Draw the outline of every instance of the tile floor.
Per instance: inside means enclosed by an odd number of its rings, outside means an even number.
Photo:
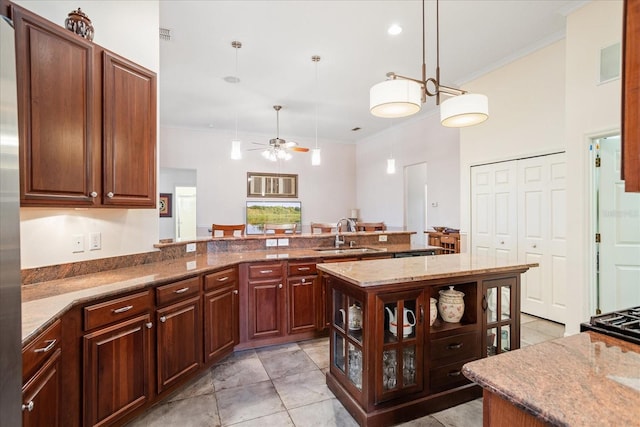
[[[329,365],[329,347],[328,338],[238,352],[228,357],[132,422],[127,427],[158,426],[200,427],[227,426],[247,427],[294,426],[301,427],[358,426],[355,421],[325,385],[325,375]],[[402,424],[406,427],[469,427],[482,426],[482,398]],[[521,346],[526,346],[563,336],[565,326],[523,314],[521,318]]]

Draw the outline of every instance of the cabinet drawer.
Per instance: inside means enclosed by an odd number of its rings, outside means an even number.
[[[470,382],[462,373],[462,365],[476,359],[474,358],[446,365],[430,370],[430,391],[433,393],[442,391],[470,383]]]
[[[84,312],[84,329],[88,330],[130,317],[134,315],[149,311],[150,307],[149,300],[149,291],[146,291],[98,304],[85,307]]]
[[[281,263],[276,263],[272,264],[267,264],[249,265],[248,270],[249,278],[252,279],[275,278],[279,278],[283,275]]]
[[[237,281],[237,272],[235,268],[230,268],[215,273],[207,274],[204,278],[204,287],[205,291],[207,291],[232,282]]]
[[[316,263],[314,262],[307,262],[303,263],[289,263],[288,268],[288,276],[301,275],[308,275],[317,274]]]
[[[157,287],[156,290],[156,299],[158,305],[164,305],[171,302],[178,301],[199,293],[200,289],[200,277],[195,277],[193,278],[184,280],[170,284]]]
[[[440,239],[441,243],[453,244],[457,243],[458,239],[456,237],[446,236],[442,236]]]
[[[61,335],[61,322],[58,320],[38,336],[38,337],[22,350],[23,376],[23,381],[30,377],[45,361],[51,355],[60,347]]]
[[[438,366],[444,364],[448,364],[466,359],[480,357],[481,347],[480,338],[480,334],[476,332],[463,334],[432,340],[431,339],[430,346],[431,351],[430,358],[433,366]]]

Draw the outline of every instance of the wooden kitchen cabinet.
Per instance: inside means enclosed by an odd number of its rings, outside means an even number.
[[[622,162],[623,172],[622,177],[625,181],[625,191],[630,192],[640,192],[640,3],[636,0],[624,0],[623,43],[622,102]]]
[[[148,402],[153,394],[151,381],[153,369],[152,340],[151,302],[148,290],[140,293],[90,306],[84,309],[85,330],[89,324],[96,327],[92,330],[87,330],[82,339],[83,345],[83,417],[85,426],[110,425]]]
[[[118,56],[79,36],[16,5],[11,5],[15,29],[20,149],[20,206],[156,208],[156,77],[154,73]]]
[[[460,253],[460,233],[428,232],[427,233],[428,237],[429,245],[434,246],[438,246],[442,247],[441,254]]]
[[[60,368],[61,354],[61,323],[59,319],[43,332],[29,345],[23,349],[23,384],[22,393],[23,397],[22,410],[22,425],[26,427],[49,426],[55,427],[60,425],[61,395],[61,372]]]
[[[503,278],[482,281],[482,303],[483,315],[482,328],[483,356],[491,356],[520,348],[520,330],[518,318],[520,313],[520,299],[515,296],[516,290],[519,286],[518,277],[507,277]]]
[[[285,334],[286,328],[286,293],[284,288],[285,278],[284,262],[275,263],[257,263],[246,266],[248,279],[246,283],[247,314],[246,318],[247,328],[247,340],[254,340],[281,337]]]
[[[183,379],[199,369],[202,363],[202,344],[203,340],[202,329],[202,318],[200,288],[200,276],[161,286],[156,288],[157,305],[161,307],[156,309],[156,324],[157,392],[160,393]]]
[[[239,296],[237,267],[233,267],[209,274],[204,276],[204,353],[205,363],[213,363],[232,353],[235,345],[239,344]]]
[[[288,267],[287,289],[288,313],[288,334],[294,334],[304,332],[312,332],[316,330],[318,325],[317,314],[319,306],[318,299],[320,295],[319,282],[315,262],[289,262]]]

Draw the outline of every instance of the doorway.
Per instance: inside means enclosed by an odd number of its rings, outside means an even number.
[[[640,306],[640,246],[640,193],[625,193],[624,182],[621,178],[621,139],[619,134],[593,140],[591,147],[595,154],[593,165],[594,188],[592,212],[595,216],[595,247],[597,264],[595,271],[594,314],[604,313],[636,306]]]
[[[196,187],[191,186],[187,187],[176,186],[175,190],[176,198],[176,213],[175,217],[176,237],[177,241],[194,240],[196,237]]]
[[[425,162],[412,165],[409,165],[404,168],[405,206],[405,228],[409,231],[415,231],[415,234],[411,234],[411,244],[418,245],[425,245],[425,235],[424,231],[427,230],[427,166]]]

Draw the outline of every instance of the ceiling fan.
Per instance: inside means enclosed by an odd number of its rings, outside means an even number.
[[[277,117],[277,127],[276,138],[270,139],[268,144],[259,143],[253,142],[253,144],[265,146],[267,148],[261,149],[263,148],[250,149],[249,151],[258,150],[262,150],[262,156],[271,161],[284,160],[288,160],[292,157],[291,152],[308,152],[309,148],[298,146],[298,143],[291,141],[286,141],[283,139],[279,138],[279,112],[283,107],[279,105],[274,105],[273,108],[275,109]]]

